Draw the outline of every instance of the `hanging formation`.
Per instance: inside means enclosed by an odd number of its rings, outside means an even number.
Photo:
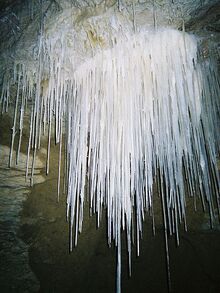
[[[146,211],[153,215],[153,185],[156,178],[159,184],[166,236],[175,234],[179,244],[178,225],[183,222],[186,227],[186,193],[190,195],[194,201],[201,200],[204,210],[208,209],[212,224],[215,213],[219,211],[219,199],[220,181],[216,160],[219,150],[219,137],[218,133],[220,108],[219,97],[220,91],[216,68],[211,59],[199,60],[197,39],[192,35],[172,29],[158,29],[152,31],[126,34],[118,39],[114,46],[110,49],[101,50],[78,66],[75,66],[75,60],[64,36],[59,41],[41,36],[39,40],[39,48],[35,70],[30,70],[27,63],[15,64],[13,80],[7,76],[4,78],[1,100],[2,112],[8,110],[11,83],[17,83],[9,165],[11,164],[15,138],[18,134],[17,160],[18,162],[22,135],[24,112],[30,111],[30,127],[27,154],[27,165],[26,178],[30,175],[32,185],[36,153],[41,145],[41,135],[47,135],[48,139],[47,165],[46,169],[49,173],[51,135],[55,135],[55,141],[59,146],[58,198],[60,194],[60,176],[66,177],[67,195],[67,215],[71,224],[71,247],[77,244],[78,233],[82,231],[85,200],[89,200],[90,212],[97,214],[97,225],[99,226],[103,209],[106,209],[108,244],[115,243],[118,252],[117,269],[117,292],[121,291],[120,277],[121,271],[121,231],[126,230],[129,260],[129,269],[131,273],[131,247],[134,240],[133,234],[136,233],[137,254],[139,254],[139,242]],[[65,161],[61,170],[61,161],[63,148],[65,152]],[[29,158],[33,151],[32,162]]]

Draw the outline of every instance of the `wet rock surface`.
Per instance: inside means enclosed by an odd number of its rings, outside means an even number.
[[[37,292],[39,289],[39,282],[34,274],[31,270],[29,265],[28,246],[20,237],[19,233],[21,225],[20,214],[22,210],[23,204],[27,197],[30,193],[30,189],[24,178],[26,156],[20,153],[20,162],[19,166],[14,165],[10,170],[8,167],[8,159],[10,148],[0,144],[0,274],[1,292]],[[37,183],[44,181],[43,177],[39,175],[39,169],[35,178]],[[38,159],[37,167],[41,169],[42,165]]]

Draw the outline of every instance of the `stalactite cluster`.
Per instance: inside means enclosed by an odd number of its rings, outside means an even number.
[[[13,77],[9,74],[5,75],[0,103],[2,112],[7,112],[10,102],[10,87],[16,83],[17,89],[14,104],[14,116],[12,126],[9,166],[11,165],[16,134],[18,136],[17,157],[18,163],[22,136],[24,113],[30,111],[29,140],[27,148],[26,179],[30,175],[32,185],[36,154],[41,145],[41,136],[47,136],[47,150],[46,172],[50,169],[50,152],[51,140],[54,134],[55,143],[59,145],[58,198],[60,194],[60,178],[64,176],[67,193],[67,216],[71,225],[71,247],[77,244],[78,234],[82,231],[85,200],[89,201],[90,211],[97,215],[97,223],[99,227],[103,208],[107,211],[107,233],[109,246],[114,241],[118,251],[117,292],[120,292],[121,258],[121,232],[125,229],[127,237],[129,261],[129,269],[131,273],[131,256],[132,242],[136,242],[139,255],[139,241],[146,212],[154,218],[153,195],[153,185],[157,179],[163,214],[166,242],[169,235],[175,235],[179,244],[178,226],[183,222],[187,230],[186,215],[186,193],[190,196],[194,202],[201,201],[204,209],[208,209],[212,223],[216,210],[219,212],[219,200],[220,180],[216,162],[220,144],[218,132],[220,107],[219,98],[220,92],[217,69],[210,58],[203,60],[198,50],[198,40],[195,36],[172,29],[156,29],[146,32],[142,31],[133,33],[127,32],[116,40],[112,48],[100,50],[77,67],[75,57],[64,34],[60,39],[45,37],[41,34],[34,68],[29,68],[28,62],[17,62],[14,67]],[[60,162],[63,149],[65,153],[64,162]],[[153,218],[153,230],[156,223]]]

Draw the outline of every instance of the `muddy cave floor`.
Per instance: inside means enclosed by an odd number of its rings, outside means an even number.
[[[59,204],[57,200],[57,193],[58,147],[53,146],[51,152],[50,173],[47,177],[43,168],[42,173],[45,177],[45,182],[34,185],[24,204],[21,214],[21,226],[18,236],[29,245],[29,260],[30,266],[40,283],[39,292],[51,293],[72,292],[76,293],[91,292],[115,292],[115,285],[116,253],[114,247],[108,248],[107,244],[105,219],[103,215],[100,229],[96,229],[96,216],[89,217],[88,205],[85,209],[84,214],[83,230],[78,239],[78,246],[69,254],[69,228],[66,219],[66,196],[61,194]],[[218,223],[211,231],[209,227],[209,217],[202,212],[200,207],[198,212],[194,213],[192,205],[190,204],[187,210],[188,232],[180,231],[180,245],[177,249],[174,237],[169,239],[171,279],[173,292],[181,293],[185,292],[216,293],[220,292],[220,232]],[[164,245],[164,235],[159,204],[157,199],[155,203],[156,227],[156,235],[152,236],[151,221],[149,217],[145,220],[143,238],[140,244],[140,256],[136,258],[136,250],[133,246],[132,261],[132,278],[128,277],[125,235],[123,235],[122,256],[122,292],[131,293],[137,292],[160,293],[167,293],[166,263]],[[6,116],[0,119],[0,144],[10,145],[10,119]],[[27,135],[24,135],[24,140],[22,144],[22,151],[25,152],[27,141]],[[41,153],[41,159],[45,159],[45,154]],[[4,293],[4,282],[0,285]],[[12,292],[21,292],[16,289]]]

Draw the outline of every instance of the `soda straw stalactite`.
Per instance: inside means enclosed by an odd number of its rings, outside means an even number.
[[[212,224],[215,214],[215,208],[219,209],[219,199],[220,181],[216,161],[219,150],[219,97],[220,93],[217,70],[211,58],[204,60],[198,50],[198,39],[192,35],[172,29],[160,29],[156,27],[150,32],[136,32],[134,2],[133,4],[135,33],[127,31],[120,35],[112,48],[101,49],[77,66],[70,50],[69,44],[63,35],[55,37],[41,35],[38,65],[38,71],[27,70],[28,65],[15,68],[15,79],[17,83],[17,91],[12,132],[10,160],[11,165],[18,113],[20,110],[19,137],[19,151],[22,137],[23,112],[27,105],[31,105],[26,177],[27,179],[31,149],[33,152],[31,182],[33,182],[34,164],[37,150],[40,146],[40,136],[47,134],[47,151],[46,174],[49,172],[50,151],[53,133],[59,148],[58,182],[57,180],[58,200],[61,194],[61,178],[64,177],[63,185],[67,191],[67,216],[70,220],[71,229],[70,242],[70,251],[78,241],[78,234],[82,231],[83,213],[86,198],[89,198],[90,212],[97,214],[97,226],[99,226],[103,208],[106,208],[108,245],[114,242],[117,248],[117,292],[121,292],[121,233],[126,230],[127,236],[129,263],[129,271],[131,275],[131,254],[132,244],[136,238],[137,252],[139,256],[139,240],[143,232],[143,222],[146,212],[152,216],[152,223],[154,234],[156,225],[154,215],[153,196],[153,184],[157,180],[161,198],[165,233],[167,266],[169,270],[168,237],[174,235],[179,245],[179,237],[178,227],[182,222],[186,230],[186,194],[188,193],[195,204],[201,199],[204,208],[209,211]],[[6,108],[9,91],[8,86],[9,82],[5,77],[1,98],[2,108]],[[169,286],[171,287],[170,274],[168,269]],[[62,149],[65,152],[62,159]],[[47,81],[43,87],[41,83]]]

